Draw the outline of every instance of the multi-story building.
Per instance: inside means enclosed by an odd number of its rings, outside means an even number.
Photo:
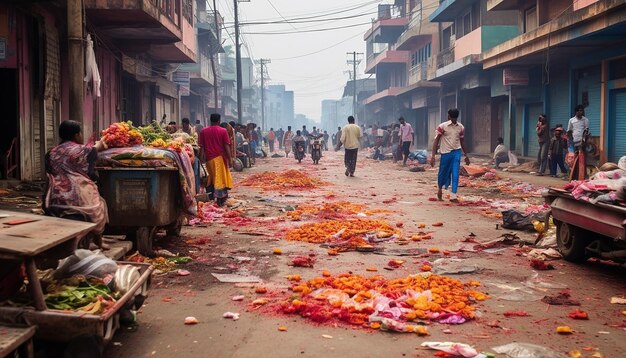
[[[339,100],[326,99],[328,100],[322,100],[321,105],[321,123],[320,125],[328,130],[333,130],[341,125],[338,119],[338,112]]]
[[[74,69],[70,69],[67,49],[71,41],[67,36],[67,16],[66,1],[51,2],[18,1],[0,4],[0,40],[4,51],[0,51],[0,104],[4,111],[4,126],[0,136],[0,150],[10,158],[2,172],[2,176],[26,180],[42,179],[44,175],[44,153],[58,142],[57,129],[62,119],[81,120],[86,137],[98,136],[99,132],[113,122],[130,119],[137,124],[155,119],[178,119],[180,112],[179,92],[171,77],[179,63],[196,62],[196,40],[194,30],[194,4],[192,0],[129,1],[107,0],[83,0],[85,19],[79,21],[85,30],[80,43],[87,43],[87,34],[91,38],[101,79],[99,84],[91,82],[85,85],[82,118],[69,118],[70,75]]]
[[[243,123],[248,122],[260,123],[261,116],[260,109],[261,104],[259,87],[256,82],[254,71],[254,62],[249,58],[242,58],[242,109],[243,113],[241,117]]]
[[[505,138],[511,147],[526,155],[531,156],[537,154],[537,141],[534,129],[538,114],[542,112],[547,114],[551,127],[560,124],[566,126],[575,106],[580,104],[586,107],[585,114],[590,119],[590,130],[602,161],[607,160],[616,161],[626,153],[626,48],[623,44],[626,33],[626,2],[618,0],[565,0],[539,1],[489,0],[487,6],[488,11],[498,17],[504,11],[513,11],[516,15],[519,35],[483,52],[483,67],[493,74],[491,92],[510,100],[504,127]]]
[[[276,129],[281,128],[285,129],[291,124],[293,128],[294,117],[294,91],[287,91],[285,85],[269,85],[265,91],[265,126],[264,130],[272,128]]]
[[[439,23],[439,53],[431,59],[428,71],[428,79],[442,83],[440,97],[441,120],[446,120],[448,108],[458,108],[461,113],[460,121],[465,125],[466,131],[465,142],[469,150],[475,153],[489,153],[495,148],[496,140],[506,129],[502,124],[503,118],[508,102],[501,94],[492,92],[492,74],[482,70],[482,53],[518,35],[517,13],[513,11],[487,12],[487,0],[441,0],[438,8],[429,17],[432,22]]]
[[[368,124],[387,125],[396,122],[401,115],[414,127],[416,134],[416,146],[426,146],[429,141],[429,134],[434,133],[434,126],[438,123],[439,109],[439,82],[429,81],[427,77],[428,60],[438,53],[439,46],[438,25],[429,21],[429,16],[439,4],[438,0],[396,0],[393,4],[379,5],[378,17],[365,36],[367,43],[367,56],[366,73],[376,74],[376,91],[363,101],[368,109],[361,118],[362,122]]]
[[[222,77],[221,80],[221,99],[222,103],[221,113],[223,117],[222,120],[228,122],[233,121],[238,122],[239,118],[237,106],[237,94],[236,71],[236,64],[235,59],[228,54],[220,54],[220,65]]]
[[[223,18],[218,12],[208,9],[206,1],[202,0],[196,0],[196,18],[195,27],[196,31],[197,57],[196,63],[190,64],[183,64],[174,75],[185,81],[179,83],[181,94],[181,117],[188,117],[194,124],[198,119],[204,125],[208,125],[209,114],[214,111],[215,93],[219,88],[220,68],[217,59],[217,54],[224,51],[221,45],[221,29],[223,25]]]

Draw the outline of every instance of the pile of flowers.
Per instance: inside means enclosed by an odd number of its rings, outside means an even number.
[[[286,235],[286,239],[292,241],[301,241],[313,243],[325,243],[332,247],[345,251],[368,247],[373,243],[388,241],[399,238],[400,232],[388,223],[383,221],[364,219],[359,219],[355,220],[327,220],[322,222],[305,224],[295,229],[288,231]]]
[[[102,132],[102,139],[108,147],[114,148],[119,147],[128,147],[143,144],[143,138],[137,129],[133,127],[131,122],[119,122],[112,124]]]
[[[476,290],[481,283],[474,281],[465,284],[458,280],[429,273],[423,273],[402,278],[388,280],[381,275],[370,277],[352,274],[341,274],[335,277],[329,274],[304,282],[297,282],[291,288],[293,295],[274,306],[279,312],[287,314],[298,314],[317,323],[326,323],[341,322],[378,329],[418,333],[424,335],[428,334],[426,328],[415,324],[421,320],[449,324],[460,324],[475,318],[474,302],[486,300],[488,296]]]
[[[380,209],[368,210],[366,205],[362,204],[356,204],[343,201],[345,202],[330,203],[326,203],[318,205],[299,205],[296,210],[287,212],[286,216],[293,221],[300,221],[304,215],[306,217],[313,216],[323,219],[340,219],[361,213],[367,216],[382,213],[388,213],[388,210]]]
[[[198,202],[197,207],[197,218],[191,219],[189,223],[193,225],[200,223],[223,222],[221,223],[237,226],[243,226],[251,224],[253,220],[247,217],[244,217],[240,211],[230,209],[217,206],[215,203],[209,202]]]
[[[327,184],[327,183],[318,178],[311,177],[305,172],[297,170],[290,170],[279,173],[275,172],[265,172],[252,175],[242,181],[241,185],[252,187],[262,188],[267,190],[286,189],[310,189],[319,187]]]

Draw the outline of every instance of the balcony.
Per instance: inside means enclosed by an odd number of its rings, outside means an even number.
[[[218,52],[224,52],[221,43],[221,29],[223,28],[224,20],[220,13],[218,12],[203,10],[197,10],[197,20],[196,25],[198,29],[198,35],[200,39],[206,37],[211,47],[216,48]],[[215,19],[216,15],[217,17],[217,25]]]
[[[470,8],[470,6],[478,0],[441,0],[439,7],[429,16],[430,22],[452,22],[459,16]]]
[[[114,41],[118,48],[129,55],[147,54],[156,61],[186,63],[195,61],[195,49],[187,44],[189,40],[185,38],[186,31],[192,22],[189,4],[189,0],[183,1],[183,9],[180,9],[180,1],[174,0],[84,0],[84,5],[87,16],[90,21],[98,30],[99,34]]]
[[[186,71],[190,72],[190,79],[191,87],[196,89],[214,86],[215,82],[213,74],[211,67],[211,59],[204,54],[197,55],[197,62],[192,64],[185,64],[180,67],[180,71]]]
[[[386,50],[380,53],[373,53],[368,57],[366,67],[366,72],[371,74],[376,73],[377,66],[386,65],[406,65],[410,58],[410,54],[408,51]]]
[[[397,10],[398,8],[390,5],[386,5],[379,5],[378,18],[372,22],[372,26],[366,33],[364,37],[366,41],[371,37],[373,37],[373,42],[378,43],[391,43],[398,39],[398,38],[404,31],[409,22],[409,18]]]
[[[551,48],[558,48],[559,52],[553,51],[550,57],[567,59],[576,57],[582,47],[588,53],[599,52],[611,48],[623,48],[623,40],[626,35],[626,11],[623,0],[607,0],[593,3],[587,5],[587,1],[580,3],[587,6],[576,11],[567,12],[535,29],[501,43],[483,52],[483,63],[485,69],[505,65],[536,63],[542,63],[545,59],[545,52]]]
[[[426,81],[428,80],[427,75],[428,66],[427,62],[422,62],[415,66],[410,69],[408,82],[409,86],[418,84],[421,82]]]
[[[514,10],[518,10],[519,8],[518,1],[516,0],[488,0],[487,3],[487,10],[490,11],[497,11]]]
[[[402,87],[391,87],[387,89],[386,89],[371,96],[365,99],[364,102],[366,104],[370,104],[383,99],[391,97],[394,97],[401,93],[403,89]]]

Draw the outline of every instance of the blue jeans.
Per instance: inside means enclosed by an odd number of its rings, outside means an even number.
[[[443,186],[447,189],[451,184],[452,188],[452,193],[456,194],[458,187],[460,164],[462,153],[462,149],[458,149],[441,155],[438,178],[438,186],[440,190]]]

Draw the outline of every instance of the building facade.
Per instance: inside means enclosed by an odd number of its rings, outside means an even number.
[[[290,124],[293,128],[295,116],[294,97],[294,92],[286,90],[285,85],[269,85],[265,90],[265,126],[264,130],[272,128],[276,129],[281,128],[286,129]]]

